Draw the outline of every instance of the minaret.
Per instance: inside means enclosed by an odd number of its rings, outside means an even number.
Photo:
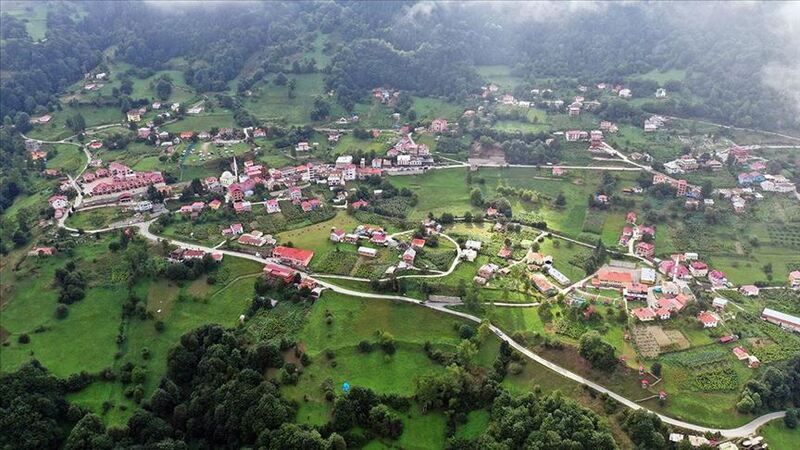
[[[234,174],[236,181],[236,182],[240,182],[240,180],[238,174],[238,166],[237,164],[235,155],[233,156],[233,160],[232,167],[233,165]]]

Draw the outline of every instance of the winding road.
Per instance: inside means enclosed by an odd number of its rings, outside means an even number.
[[[562,376],[591,388],[598,392],[606,394],[618,402],[632,409],[643,409],[653,412],[666,423],[673,426],[699,433],[719,433],[726,438],[745,437],[756,433],[759,428],[770,421],[784,417],[785,411],[771,413],[763,415],[740,427],[729,429],[721,429],[701,426],[654,412],[635,402],[536,354],[517,342],[496,326],[489,324],[491,331],[500,339],[506,342],[516,350],[529,359],[548,368]],[[313,280],[319,285],[335,292],[359,298],[392,300],[414,304],[481,324],[481,319],[468,313],[449,309],[442,303],[426,302],[401,295],[381,294],[360,291],[340,286],[316,277],[303,273],[303,277]],[[141,236],[154,242],[166,241],[172,245],[211,252],[217,252],[233,257],[241,258],[263,263],[272,260],[241,252],[209,247],[168,238],[162,238],[148,231],[155,218],[137,223],[124,224],[86,232],[91,233],[99,233],[126,227],[134,227],[138,229]],[[600,167],[558,166],[565,168],[576,168],[594,170],[627,170],[632,171],[645,170],[653,173],[653,168],[632,162],[622,153],[608,146],[609,152],[617,155],[626,163],[636,167]],[[448,275],[454,271],[459,261],[458,255],[446,272],[427,275],[406,275],[401,277],[440,277]],[[514,304],[496,303],[497,306],[521,307],[533,306],[536,304]],[[68,214],[58,221],[59,227],[72,231],[77,231],[64,225]],[[591,245],[551,233],[555,236],[591,248]],[[74,206],[79,206],[82,199],[80,189],[76,189],[79,193]],[[93,155],[83,146],[87,159],[87,165]],[[442,234],[442,236],[454,243],[458,249],[458,244],[449,236]],[[565,291],[576,288],[583,280],[568,287]],[[523,165],[512,165],[512,167],[538,167]],[[462,163],[449,167],[464,167]],[[71,183],[76,183],[70,176]]]
[[[578,383],[588,386],[600,393],[604,393],[626,407],[633,409],[643,409],[654,413],[664,422],[673,426],[699,433],[719,433],[726,438],[735,438],[746,437],[755,433],[762,426],[771,421],[785,416],[785,411],[775,412],[763,415],[737,428],[723,429],[702,426],[664,415],[651,410],[619,394],[538,355],[517,342],[499,328],[490,324],[491,331],[500,339],[506,342],[516,350],[529,359],[544,366],[560,375]],[[445,304],[428,302],[400,295],[382,294],[360,291],[340,286],[307,274],[303,274],[303,278],[309,278],[321,286],[334,292],[354,297],[370,299],[381,299],[406,302],[425,307],[446,314],[456,316],[477,323],[482,323],[481,319],[473,315],[447,308]],[[262,263],[270,261],[270,259],[230,250],[222,250],[167,238],[162,238],[150,232],[149,227],[155,219],[129,226],[138,228],[140,235],[149,240],[156,242],[164,240],[173,245],[211,252],[219,252],[229,256],[247,259]],[[495,304],[499,306],[522,307],[529,307],[534,305],[512,304]],[[100,232],[100,230],[93,230],[89,232]],[[451,271],[456,266],[454,262]]]

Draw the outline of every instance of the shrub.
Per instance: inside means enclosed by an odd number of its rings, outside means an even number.
[[[67,315],[68,317],[69,311],[68,307],[64,304],[59,304],[56,308],[55,313],[55,317],[60,320],[66,319]]]
[[[19,335],[18,339],[18,343],[22,344],[26,344],[30,342],[30,338],[28,334],[24,333],[23,333]]]

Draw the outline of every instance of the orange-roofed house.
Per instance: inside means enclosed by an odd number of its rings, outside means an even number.
[[[698,316],[698,320],[702,323],[704,328],[714,328],[718,326],[720,318],[715,314],[711,312],[707,311],[702,311]]]
[[[655,320],[656,314],[654,310],[648,307],[639,307],[641,308],[636,308],[631,311],[632,315],[634,315],[638,320],[643,322]]]
[[[600,286],[618,288],[624,288],[632,284],[634,282],[632,273],[626,271],[614,270],[610,268],[600,268],[595,279]]]
[[[423,239],[412,239],[411,244],[412,247],[418,249],[423,248],[425,245],[425,240]]]
[[[273,251],[273,257],[278,258],[284,263],[303,268],[307,268],[311,261],[314,255],[314,252],[309,250],[295,248],[282,246],[277,246]]]

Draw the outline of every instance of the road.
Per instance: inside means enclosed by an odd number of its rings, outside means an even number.
[[[500,339],[506,342],[516,350],[529,359],[542,365],[562,376],[581,384],[588,386],[598,392],[606,394],[621,404],[632,409],[644,409],[652,412],[659,416],[665,423],[698,433],[718,432],[726,438],[745,437],[755,433],[762,426],[770,421],[784,417],[785,411],[771,413],[761,416],[746,424],[736,428],[728,429],[721,429],[701,426],[657,413],[631,400],[550,361],[541,357],[517,342],[496,326],[489,324],[491,331]],[[482,323],[481,319],[470,314],[449,309],[443,304],[427,303],[420,300],[398,295],[364,292],[340,286],[303,273],[304,277],[313,280],[321,286],[334,292],[359,298],[392,300],[415,304],[446,314],[453,315],[477,323]],[[139,233],[146,239],[156,242],[163,240],[177,246],[202,250],[208,252],[219,252],[229,256],[247,259],[263,263],[271,260],[252,255],[229,250],[222,250],[167,238],[163,239],[149,231],[149,226],[154,220],[131,225],[139,229]],[[506,304],[497,304],[498,306],[523,307],[534,305]]]

